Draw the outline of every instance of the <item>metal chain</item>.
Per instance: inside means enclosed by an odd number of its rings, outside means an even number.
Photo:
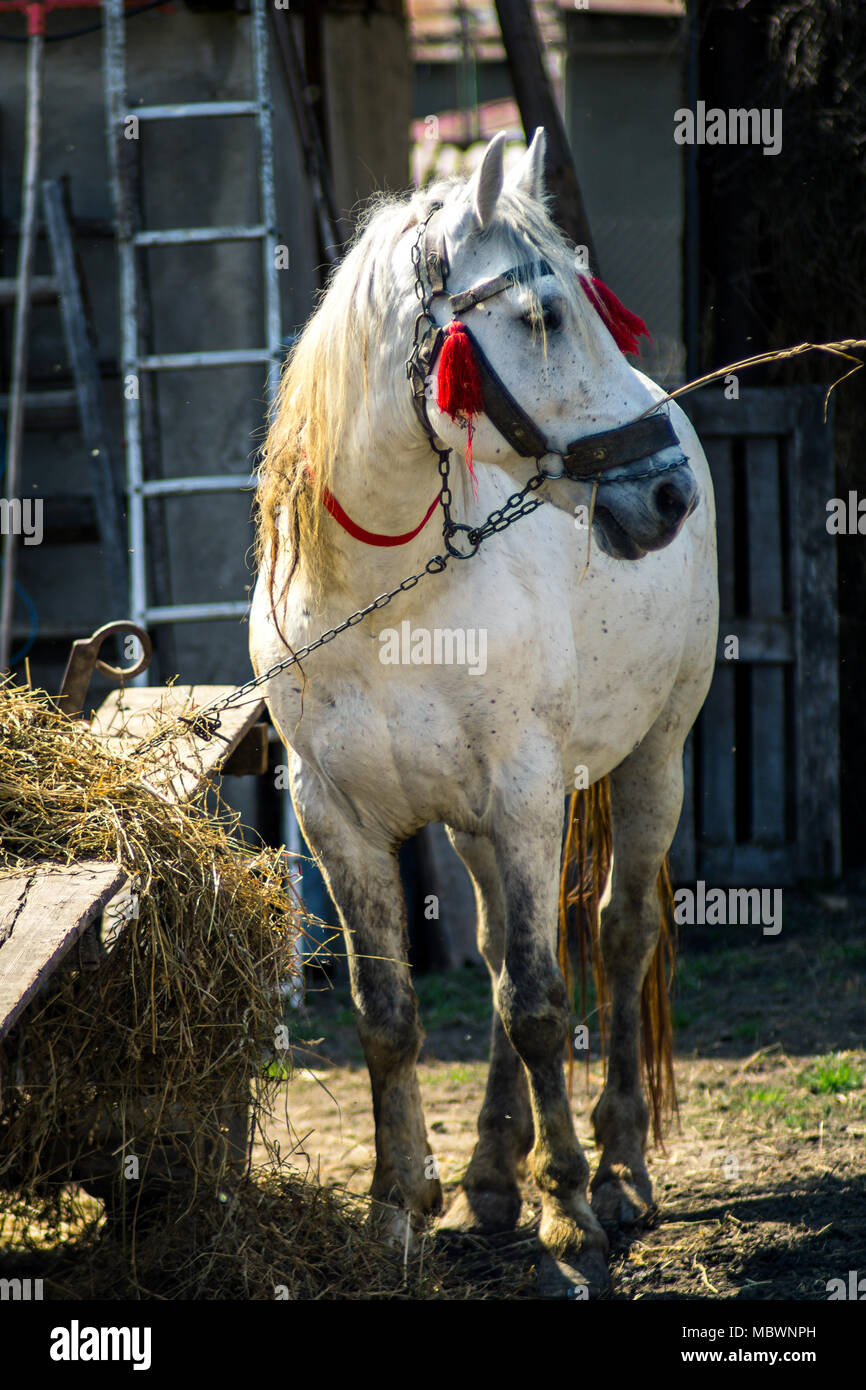
[[[441,487],[438,499],[443,512],[443,540],[448,555],[433,555],[421,571],[407,577],[395,588],[380,595],[371,603],[353,613],[341,623],[259,675],[206,706],[191,717],[181,716],[176,722],[186,726],[190,732],[206,741],[218,735],[221,712],[242,702],[244,698],[282,672],[291,668],[375,611],[382,609],[401,593],[413,589],[426,575],[443,573],[450,558],[467,559],[474,557],[482,543],[492,535],[503,531],[542,504],[540,499],[524,500],[547,480],[549,476],[539,469],[520,491],[509,497],[503,506],[491,512],[478,528],[453,521],[451,510],[453,499],[450,487],[450,449],[439,450],[431,433],[431,446],[437,454]],[[415,293],[421,304],[421,311],[416,318],[412,350],[407,369],[417,355],[421,340],[420,325],[425,320],[434,323],[430,311],[433,296],[426,293],[422,269],[421,244],[428,222],[438,209],[438,204],[421,223],[412,250],[412,260],[415,272]],[[171,726],[135,747],[135,754],[147,752],[172,737],[173,730]],[[472,550],[462,552],[453,543],[453,536],[464,531]]]
[[[296,665],[310,654],[333,640],[343,632],[359,623],[371,613],[386,606],[400,593],[414,588],[426,574],[441,573],[446,567],[448,558],[438,555],[431,558],[422,570],[406,578],[394,589],[381,594],[371,603],[353,613],[342,622],[261,674],[204,707],[192,717],[181,717],[177,721],[189,727],[190,731],[207,740],[215,734],[220,722],[219,716],[222,711],[239,703],[249,694],[281,672]],[[172,736],[173,729],[169,728],[136,746],[135,753],[148,751]]]

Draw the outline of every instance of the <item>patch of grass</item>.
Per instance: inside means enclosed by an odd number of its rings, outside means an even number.
[[[800,1080],[813,1094],[832,1095],[844,1094],[862,1088],[864,1081],[863,1073],[855,1070],[850,1060],[837,1054],[817,1059],[814,1065],[801,1074]]]
[[[778,1087],[758,1087],[751,1090],[747,1098],[747,1104],[754,1106],[767,1106],[771,1107],[789,1103],[790,1099],[789,1093]]]

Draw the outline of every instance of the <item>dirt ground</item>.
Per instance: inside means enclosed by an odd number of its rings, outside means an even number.
[[[649,1163],[659,1209],[653,1226],[612,1241],[612,1299],[826,1299],[828,1280],[866,1274],[866,893],[830,894],[785,891],[781,934],[763,935],[760,926],[682,927],[675,998],[676,1066],[680,1113],[663,1150],[651,1149]],[[374,1156],[369,1086],[344,985],[327,988],[320,979],[308,990],[306,1006],[292,1015],[294,1074],[284,1087],[282,1117],[272,1123],[269,1134],[302,1170],[307,1166],[325,1183],[359,1194],[369,1187]],[[459,972],[418,976],[417,986],[426,1036],[419,1069],[429,1133],[448,1201],[471,1154],[485,1081],[490,1002],[486,971],[467,966]],[[520,1231],[494,1243],[472,1242],[473,1259],[518,1262],[527,1270],[526,1296],[531,1296],[532,1223],[538,1212],[537,1193],[527,1184]],[[596,1157],[588,1116],[602,1084],[601,1063],[574,1067],[574,1109],[577,1131],[593,1167]],[[598,1059],[598,1039],[591,1037],[591,1053]]]

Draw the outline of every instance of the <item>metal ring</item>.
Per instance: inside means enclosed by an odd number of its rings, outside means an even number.
[[[139,660],[129,667],[118,668],[96,657],[95,666],[100,673],[117,682],[123,683],[142,673],[148,668],[152,655],[152,647],[149,635],[142,627],[130,620],[118,620],[104,625],[94,632],[88,641],[98,650],[106,638],[114,634],[126,634],[134,636],[140,644],[142,651]]]
[[[452,543],[451,537],[459,531],[466,532],[468,537],[477,529],[461,523],[452,522],[443,538],[449,554],[456,558],[465,559],[472,558],[478,551],[480,540],[476,540],[471,551],[464,553],[457,549]]]

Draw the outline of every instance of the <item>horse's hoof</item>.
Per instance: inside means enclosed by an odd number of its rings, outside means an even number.
[[[517,1226],[522,1206],[522,1198],[518,1190],[500,1191],[461,1188],[438,1225],[439,1232],[494,1234],[513,1230]]]
[[[627,1227],[645,1224],[655,1211],[648,1177],[644,1175],[635,1175],[624,1165],[615,1165],[593,1190],[591,1200],[592,1211],[602,1224],[609,1227]]]
[[[606,1260],[599,1249],[589,1248],[569,1258],[559,1259],[546,1252],[539,1259],[536,1275],[536,1284],[539,1297],[546,1299],[570,1299],[581,1301],[597,1298],[609,1288],[609,1275]]]

